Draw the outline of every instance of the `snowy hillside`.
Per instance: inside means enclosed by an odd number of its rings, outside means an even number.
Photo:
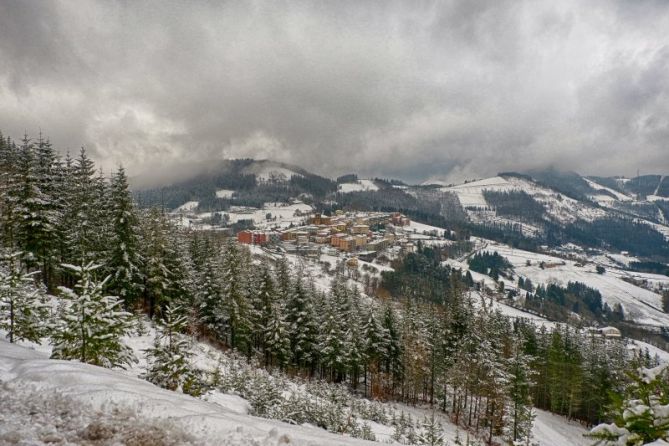
[[[380,444],[329,433],[316,427],[306,425],[298,426],[248,415],[248,404],[238,396],[219,394],[206,401],[159,388],[145,381],[130,376],[133,372],[120,372],[71,361],[50,360],[47,353],[12,344],[0,339],[0,398],[4,402],[0,407],[0,444],[21,444],[42,445],[67,441],[74,443],[91,439],[96,435],[106,440],[146,443],[161,440],[168,444],[219,445],[268,445],[285,444],[322,446]],[[583,436],[585,428],[543,411],[538,411],[533,432],[539,446],[584,445],[590,444]],[[453,442],[456,436],[465,437],[464,433],[441,417],[447,441]],[[419,419],[429,413],[429,410],[400,405],[392,406]],[[379,440],[393,443],[380,424],[375,426]]]
[[[12,400],[12,405],[0,404],[0,444],[8,444],[12,438],[31,441],[32,445],[56,443],[56,439],[76,434],[77,428],[89,428],[95,422],[105,424],[116,411],[129,411],[138,424],[165,426],[160,420],[168,420],[174,431],[191,438],[192,444],[231,445],[274,445],[282,443],[300,445],[360,445],[372,443],[330,434],[316,427],[296,426],[240,414],[240,407],[226,407],[162,389],[140,379],[129,377],[119,372],[75,362],[50,360],[43,354],[10,344],[2,340],[0,344],[0,379],[2,386],[3,401]],[[65,406],[64,410],[73,412],[68,431],[63,432],[62,413],[49,413],[57,403]],[[33,424],[36,415],[40,417],[41,422]]]
[[[302,173],[298,171],[299,169],[289,165],[281,163],[266,160],[256,161],[246,167],[243,171],[244,174],[254,174],[258,182],[277,181],[288,181],[293,175],[302,176]]]
[[[588,221],[604,217],[606,213],[588,203],[584,203],[564,195],[552,189],[540,185],[526,178],[511,176],[499,176],[459,185],[441,188],[442,191],[456,193],[463,207],[467,210],[470,217],[475,221],[491,220],[490,214],[486,212],[492,205],[485,200],[484,191],[501,192],[525,192],[538,202],[544,205],[548,216],[561,223],[569,223],[574,221],[578,218]]]
[[[600,291],[604,300],[612,307],[619,302],[623,307],[627,318],[638,323],[662,327],[669,325],[669,315],[662,311],[661,294],[635,285],[623,279],[642,279],[648,281],[652,287],[669,287],[669,277],[631,272],[609,267],[605,274],[597,274],[596,269],[597,263],[586,263],[580,260],[571,260],[515,249],[503,244],[487,241],[479,251],[496,252],[508,259],[513,266],[516,275],[531,279],[534,284],[544,284],[555,283],[564,286],[569,282],[580,282]],[[494,289],[495,285],[494,281],[486,276],[472,272],[475,280],[485,280],[487,286]],[[453,265],[468,270],[466,262],[449,261]],[[509,288],[515,288],[516,284],[511,281],[506,281]],[[542,262],[550,267],[541,267]]]
[[[378,186],[371,180],[365,179],[360,179],[353,183],[343,183],[338,185],[338,192],[342,193],[346,193],[368,191],[375,191],[379,190]]]

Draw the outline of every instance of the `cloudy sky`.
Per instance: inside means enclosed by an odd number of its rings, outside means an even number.
[[[38,1],[0,1],[0,130],[14,137],[43,130],[58,148],[76,150],[83,145],[107,169],[121,162],[132,172],[153,171],[170,164],[221,158],[252,157],[292,162],[329,176],[355,171],[364,175],[391,176],[416,181],[431,178],[456,180],[549,165],[594,174],[669,173],[669,3],[663,0],[547,0],[470,0],[437,2],[349,1],[186,2]]]

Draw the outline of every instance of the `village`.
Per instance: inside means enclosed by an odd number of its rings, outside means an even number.
[[[401,252],[413,252],[416,247],[406,230],[411,222],[409,218],[400,213],[358,212],[348,212],[338,211],[331,217],[319,213],[311,214],[304,220],[304,224],[280,230],[242,230],[237,233],[237,239],[239,243],[259,246],[283,252],[311,257],[317,257],[322,254],[335,255],[343,254],[355,256],[367,261],[373,260],[380,252],[393,248]]]

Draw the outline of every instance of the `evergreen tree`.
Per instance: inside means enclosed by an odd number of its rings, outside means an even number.
[[[10,343],[25,340],[39,343],[41,337],[45,335],[46,331],[45,323],[48,316],[48,308],[40,292],[34,285],[32,274],[26,273],[20,264],[21,253],[16,252],[3,256],[0,260],[0,329],[5,330]]]
[[[232,347],[250,354],[252,343],[251,335],[252,307],[248,298],[247,290],[244,284],[246,267],[244,255],[236,244],[231,242],[227,244],[222,261],[222,294],[227,320],[228,344]]]
[[[418,444],[424,446],[443,446],[445,443],[443,428],[435,416],[434,411],[429,417],[425,417],[422,423],[422,429],[418,437]]]
[[[98,209],[105,205],[99,201],[99,191],[96,187],[95,167],[93,161],[88,157],[84,148],[82,148],[79,157],[66,167],[67,179],[64,192],[66,203],[66,211],[63,217],[63,228],[67,254],[66,261],[72,264],[79,262],[81,266],[93,262],[100,263],[100,254],[95,250],[99,248],[97,235],[103,231],[98,225],[102,223],[98,221]]]
[[[21,187],[18,166],[19,150],[13,142],[4,139],[0,136],[0,226],[2,230],[2,241],[5,247],[9,249],[18,249],[17,237],[20,214],[21,200]]]
[[[301,276],[295,280],[293,291],[289,295],[285,310],[286,314],[286,321],[288,325],[288,337],[290,341],[290,347],[293,363],[298,366],[303,366],[312,365],[316,355],[315,351],[318,340],[318,327],[316,323],[312,299],[312,294],[305,289]]]
[[[511,356],[508,360],[508,369],[509,380],[508,384],[509,406],[507,410],[505,424],[505,438],[512,444],[530,444],[532,436],[532,432],[533,420],[535,416],[532,406],[530,393],[530,389],[533,384],[533,373],[531,369],[529,356],[524,353],[521,339],[515,338],[512,347]]]
[[[614,422],[610,424],[601,424],[592,429],[591,434],[592,438],[599,440],[598,444],[633,446],[651,444],[663,445],[669,442],[669,362],[651,369],[641,369],[636,373],[630,375],[632,382],[628,388],[625,397],[619,400],[614,409]]]
[[[124,170],[121,166],[112,179],[110,190],[110,213],[112,230],[109,242],[110,248],[109,259],[105,266],[111,276],[108,286],[109,292],[122,298],[127,309],[133,308],[137,303],[142,291],[143,278],[141,273],[142,263],[138,233],[139,223],[130,191],[127,178]]]
[[[168,225],[165,215],[156,208],[152,208],[143,220],[142,235],[142,250],[144,254],[144,267],[143,276],[145,277],[144,290],[145,307],[150,318],[153,318],[156,312],[160,313],[160,309],[168,304],[169,291],[172,285],[171,280],[172,273],[168,267]]]
[[[290,342],[288,327],[283,315],[279,302],[274,302],[271,307],[267,326],[264,332],[264,342],[267,353],[272,360],[269,362],[284,368],[289,362],[291,357]]]
[[[198,384],[198,376],[191,363],[192,354],[187,340],[183,334],[187,324],[187,319],[181,307],[168,305],[164,311],[162,323],[156,335],[153,348],[146,349],[148,368],[143,378],[159,386],[167,389],[196,395],[200,393],[200,388]]]
[[[327,300],[323,309],[323,317],[318,348],[320,353],[322,365],[328,373],[329,379],[333,381],[343,379],[346,367],[346,345],[345,334],[342,328],[342,320],[333,297]]]
[[[132,324],[132,319],[130,314],[122,310],[122,302],[116,297],[103,295],[103,290],[107,279],[100,282],[93,279],[92,274],[99,266],[89,263],[83,266],[63,265],[63,267],[70,270],[78,279],[74,289],[61,286],[62,299],[59,317],[53,330],[52,339],[53,348],[52,357],[56,359],[77,359],[83,362],[109,368],[129,365],[135,360],[131,349],[123,343],[121,338],[129,334]]]
[[[224,339],[224,332],[226,325],[225,310],[222,287],[218,274],[220,270],[220,259],[211,243],[210,239],[206,239],[202,242],[200,253],[195,257],[197,266],[199,263],[198,283],[196,295],[196,301],[198,308],[199,320],[208,334]]]

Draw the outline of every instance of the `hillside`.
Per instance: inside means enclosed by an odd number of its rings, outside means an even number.
[[[373,445],[377,443],[329,433],[310,424],[299,426],[249,415],[249,402],[233,394],[209,394],[200,399],[162,389],[135,377],[144,371],[140,366],[127,371],[115,371],[76,362],[49,360],[47,349],[13,345],[0,338],[0,396],[3,402],[0,406],[0,444],[14,444],[14,438],[38,446],[68,441],[74,444],[92,440],[130,444],[183,445],[230,445],[249,446],[285,444],[304,445]],[[589,441],[582,436],[587,431],[579,425],[544,411],[538,411],[533,430],[537,446],[588,445]],[[439,416],[447,441],[453,443],[457,436],[465,436],[447,418]],[[430,409],[388,404],[388,410],[401,410],[418,419],[430,413]],[[373,423],[376,435],[386,443],[395,444],[384,426]],[[133,344],[138,355],[152,341],[147,336],[134,339]],[[197,349],[202,352],[197,362],[204,364],[210,361],[205,354],[212,349],[202,344]]]

